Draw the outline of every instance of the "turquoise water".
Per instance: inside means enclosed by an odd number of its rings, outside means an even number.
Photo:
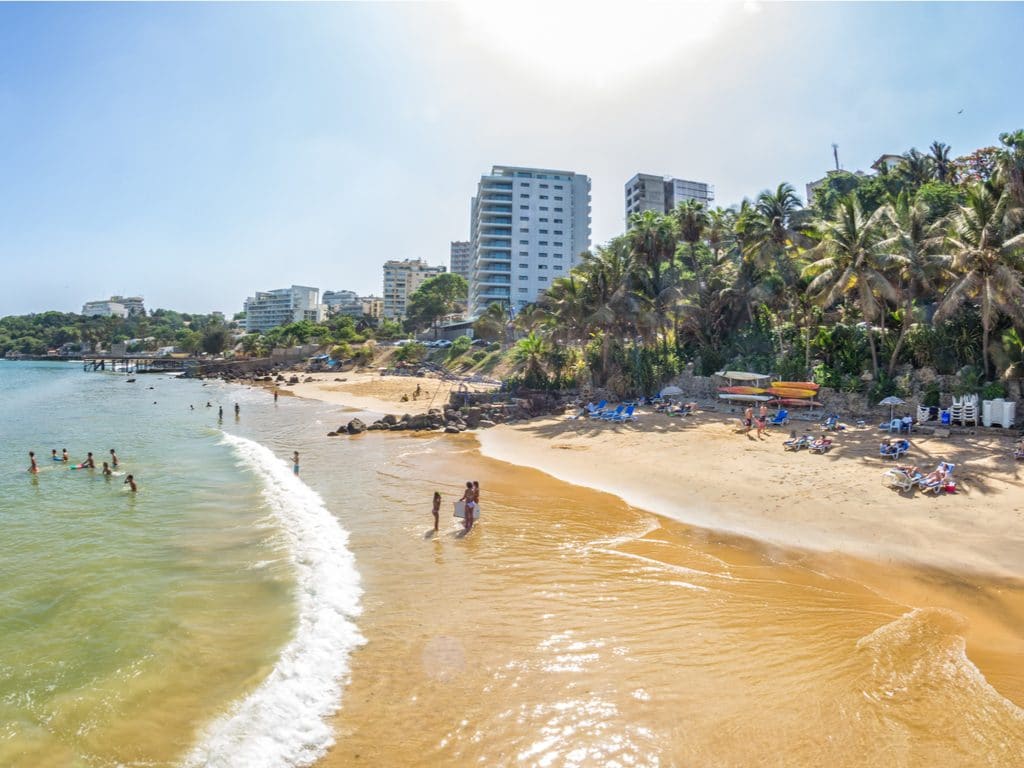
[[[159,375],[140,376],[131,384],[124,376],[85,372],[72,363],[0,363],[0,522],[4,530],[0,567],[0,766],[241,765],[236,756],[252,753],[246,765],[296,765],[308,762],[331,740],[323,719],[337,707],[347,650],[360,641],[350,617],[358,612],[358,579],[343,532],[316,495],[292,475],[288,464],[257,441],[224,433],[241,431],[251,408],[247,392]],[[49,458],[51,449],[67,448],[74,463],[92,451],[99,467],[115,447],[124,472],[134,473],[140,492],[130,493],[120,476],[105,479],[98,469],[73,471]],[[28,450],[35,450],[41,472],[28,474]],[[269,729],[276,731],[272,749],[259,740]],[[241,398],[243,418],[236,420],[231,405]],[[264,434],[275,434],[273,419],[261,426]],[[223,404],[226,424],[218,423],[217,406]]]

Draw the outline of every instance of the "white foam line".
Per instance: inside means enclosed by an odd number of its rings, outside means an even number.
[[[333,744],[333,734],[326,720],[340,708],[343,683],[347,682],[349,653],[365,641],[352,619],[360,614],[360,579],[352,553],[347,548],[348,534],[326,508],[322,498],[292,473],[291,468],[263,445],[227,433],[222,440],[236,451],[244,465],[255,471],[264,483],[264,496],[289,545],[297,585],[298,623],[292,640],[284,647],[274,668],[260,686],[205,729],[199,742],[182,763],[188,768],[224,768],[242,766],[249,768],[288,768],[311,765]]]

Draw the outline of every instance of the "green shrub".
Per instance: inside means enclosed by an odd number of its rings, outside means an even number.
[[[474,363],[479,363],[485,359],[488,355],[487,351],[481,350],[477,350],[470,356]]]
[[[922,404],[929,407],[938,407],[940,404],[940,390],[937,382],[933,381],[928,384],[925,389],[922,396]]]
[[[362,346],[355,350],[352,356],[357,365],[362,366],[367,366],[372,363],[375,355],[375,344],[371,341],[366,343]]]
[[[452,346],[447,349],[447,360],[453,360],[462,355],[471,348],[471,339],[467,336],[460,336],[454,340]]]
[[[1005,398],[1006,394],[1006,386],[1001,382],[997,381],[995,382],[989,382],[984,385],[981,390],[981,399],[986,400],[992,400]]]
[[[493,342],[484,349],[488,352],[495,352],[500,351],[502,345],[498,342]]]
[[[427,348],[422,344],[418,342],[413,342],[400,347],[395,356],[396,361],[416,363],[422,360],[426,354]]]

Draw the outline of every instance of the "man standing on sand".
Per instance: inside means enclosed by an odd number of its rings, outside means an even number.
[[[273,394],[273,399],[276,404],[278,400],[278,391],[275,387]]]
[[[757,436],[760,440],[767,427],[768,410],[766,405],[762,404],[759,410],[759,415],[757,423]]]
[[[752,427],[753,423],[753,409],[750,405],[745,409],[744,414],[743,422],[745,429],[744,434],[748,434]]]
[[[234,405],[234,410],[236,418],[236,419],[239,417],[240,413],[240,407],[237,401]]]

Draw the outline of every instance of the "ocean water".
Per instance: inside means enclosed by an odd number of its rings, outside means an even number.
[[[72,363],[0,363],[0,523],[4,532],[0,565],[0,766],[288,766],[310,764],[333,740],[325,719],[339,707],[349,652],[361,642],[354,620],[359,611],[359,579],[344,531],[316,493],[292,474],[291,463],[243,432],[250,407],[268,402],[267,394],[143,374],[130,384],[123,375],[85,372]],[[118,477],[106,478],[97,470],[74,470],[49,458],[53,449],[67,448],[74,463],[92,451],[99,467],[113,447],[121,460]],[[35,450],[41,472],[28,474],[28,450]],[[140,488],[135,495],[123,484],[125,472],[133,473]],[[262,433],[277,434],[272,411],[267,411]],[[237,420],[232,407],[237,400],[243,409]]]

